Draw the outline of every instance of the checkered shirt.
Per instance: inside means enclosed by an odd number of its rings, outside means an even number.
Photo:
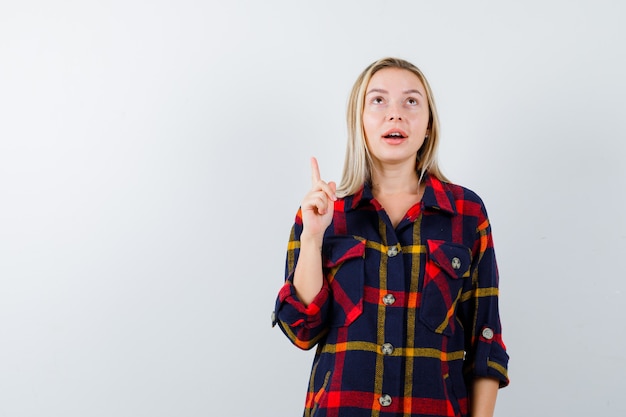
[[[501,388],[508,385],[507,367],[508,357],[502,338],[498,307],[498,274],[489,221],[482,200],[470,190],[428,176],[425,181],[426,188],[422,201],[411,208],[395,229],[367,184],[358,193],[336,201],[333,220],[324,237],[322,255],[324,275],[323,287],[312,303],[306,306],[297,297],[292,280],[299,253],[302,218],[299,210],[288,243],[285,284],[279,292],[272,320],[298,348],[307,349],[317,346],[305,402],[304,417],[427,416],[469,416],[469,389],[473,377],[490,377],[499,380]]]

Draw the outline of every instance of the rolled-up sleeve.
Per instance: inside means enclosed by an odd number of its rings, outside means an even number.
[[[275,310],[274,314],[275,322],[292,342],[296,346],[305,350],[311,349],[325,333],[325,328],[324,323],[329,304],[329,287],[325,278],[322,289],[310,304],[306,305],[299,300],[294,287],[290,278],[289,278],[282,287],[277,298]]]
[[[474,248],[474,264],[472,268],[472,278],[462,298],[462,307],[467,347],[465,366],[465,374],[468,379],[487,377],[499,380],[501,388],[509,385],[508,368],[508,362],[509,358],[502,337],[502,332],[498,306],[499,292],[499,279],[490,225],[483,206],[483,217],[480,221],[476,230],[477,236],[476,244]]]
[[[330,303],[330,288],[325,277],[321,290],[310,304],[306,305],[298,298],[293,282],[293,277],[300,249],[300,235],[302,231],[301,212],[298,211],[295,223],[291,231],[287,252],[285,275],[285,282],[279,292],[272,317],[272,325],[277,324],[294,345],[302,349],[307,350],[315,346],[321,338],[325,335],[327,330],[326,321]]]

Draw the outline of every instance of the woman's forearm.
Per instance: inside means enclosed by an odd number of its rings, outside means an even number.
[[[471,398],[470,402],[471,410],[470,415],[473,417],[493,417],[495,407],[497,394],[499,387],[499,381],[491,378],[479,378],[474,380],[471,392]]]
[[[308,238],[303,234],[300,241],[300,250],[294,274],[293,282],[297,295],[301,302],[308,306],[314,299],[323,287],[323,276],[321,250],[322,243],[319,238]]]

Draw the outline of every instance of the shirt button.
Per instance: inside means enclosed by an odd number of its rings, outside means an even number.
[[[379,402],[381,406],[386,407],[392,404],[392,400],[391,396],[387,394],[384,394],[379,397]]]
[[[394,295],[392,294],[386,294],[383,298],[383,303],[388,306],[394,304],[396,300]]]
[[[397,246],[393,246],[388,248],[387,255],[390,257],[395,257],[398,253],[399,252]]]
[[[488,328],[484,328],[482,332],[482,336],[486,339],[489,340],[493,339],[494,335],[494,333],[492,329]]]
[[[389,343],[384,343],[381,347],[382,353],[385,355],[390,355],[393,353],[394,349],[393,345]]]
[[[453,269],[457,270],[461,268],[461,262],[459,258],[458,257],[454,257],[451,261],[451,265]]]

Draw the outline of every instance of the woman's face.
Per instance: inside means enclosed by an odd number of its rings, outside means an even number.
[[[397,164],[405,162],[415,163],[417,153],[423,144],[427,133],[430,112],[425,87],[415,74],[407,70],[396,68],[385,68],[375,73],[370,80],[366,90],[365,102],[363,112],[363,123],[367,144],[374,161],[383,164]]]

